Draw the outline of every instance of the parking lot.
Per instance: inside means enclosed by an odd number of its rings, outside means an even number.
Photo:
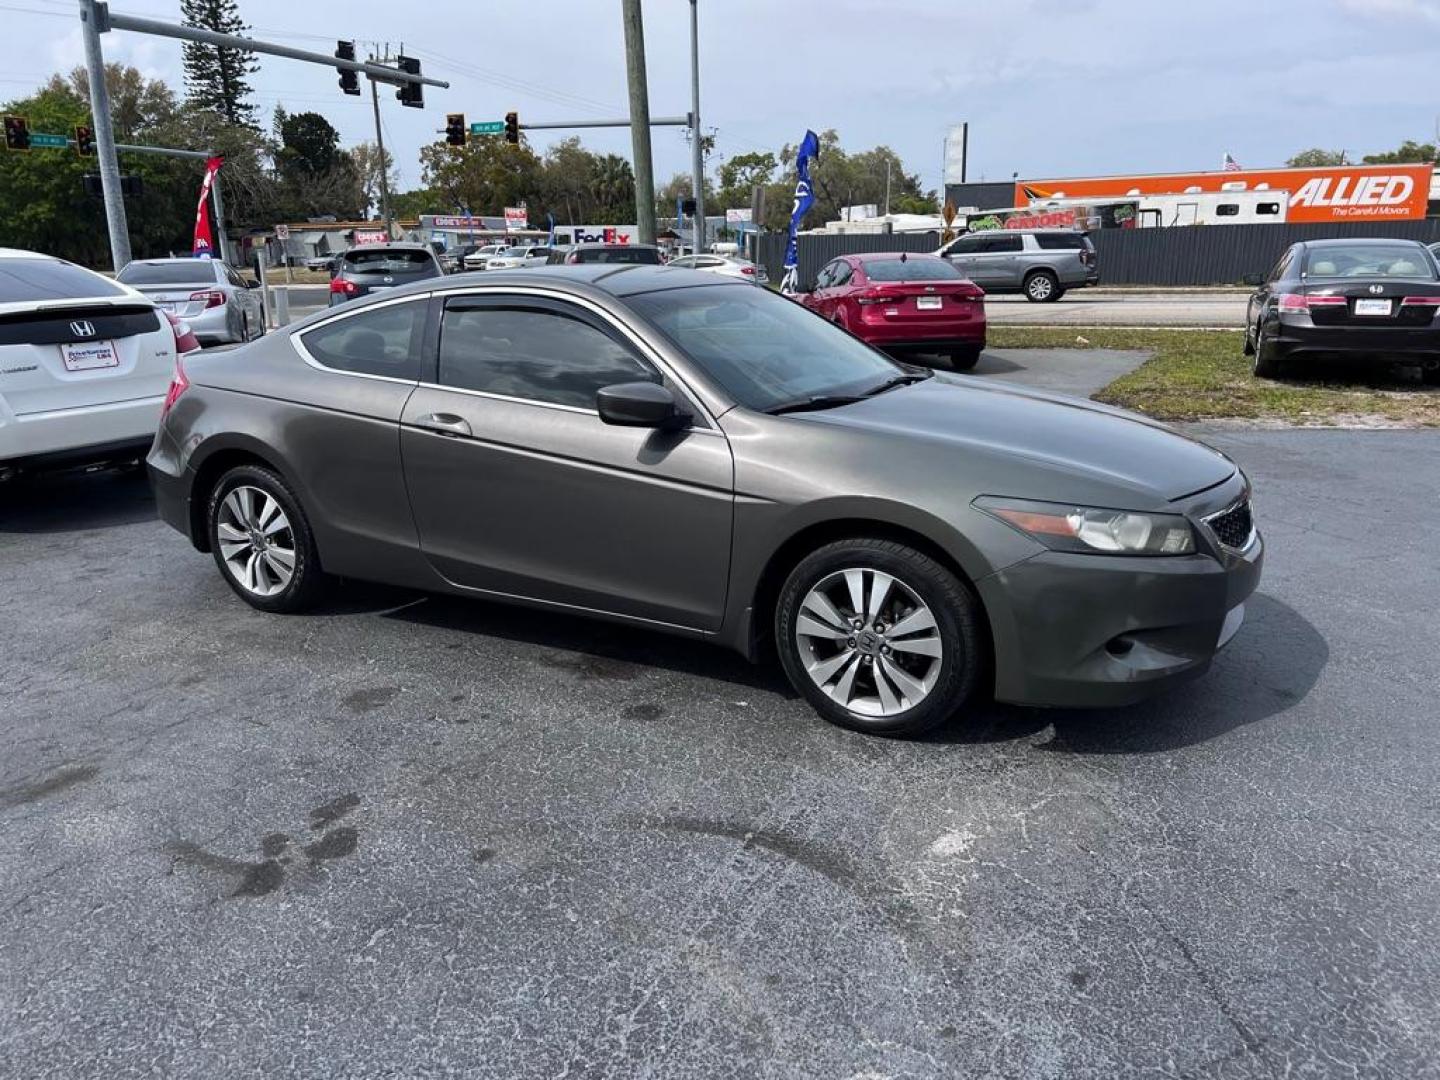
[[[1248,624],[1203,681],[1127,712],[1051,713],[985,705],[926,742],[871,739],[826,725],[772,672],[720,651],[627,629],[349,583],[314,617],[261,616],[231,596],[210,561],[156,521],[143,476],[100,472],[0,491],[0,699],[6,702],[7,753],[0,771],[0,1059],[11,1076],[452,1075],[507,1077],[1428,1076],[1440,1059],[1439,732],[1434,722],[1440,433],[1255,430],[1226,426],[1200,432],[1249,470],[1270,552]]]

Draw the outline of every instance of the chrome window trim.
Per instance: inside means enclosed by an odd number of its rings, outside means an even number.
[[[675,383],[699,415],[705,419],[708,428],[719,434],[717,421],[687,382],[677,374],[654,347],[602,306],[589,298],[560,290],[530,285],[470,285],[435,289],[431,295],[442,298],[457,296],[533,296],[574,304],[597,316],[640,353],[641,357],[661,374]],[[505,400],[598,415],[597,410],[556,404],[435,384],[424,384],[438,389],[468,393]],[[690,428],[698,432],[707,428]]]
[[[379,308],[414,302],[428,304],[431,294],[426,293],[390,298],[347,311],[342,310],[288,336],[292,346],[308,366],[329,374],[389,382],[413,387],[419,385],[419,379],[406,379],[334,368],[322,363],[313,356],[305,346],[303,339],[311,333],[340,320],[351,318]]]

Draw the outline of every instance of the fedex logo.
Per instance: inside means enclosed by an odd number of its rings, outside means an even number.
[[[630,233],[624,232],[612,227],[608,227],[595,231],[577,230],[575,234],[575,242],[583,243],[629,244],[632,238]]]
[[[1383,207],[1400,206],[1408,201],[1414,190],[1414,181],[1409,175],[1387,176],[1383,175],[1360,177],[1343,175],[1316,177],[1307,180],[1291,197],[1291,206],[1324,207]]]

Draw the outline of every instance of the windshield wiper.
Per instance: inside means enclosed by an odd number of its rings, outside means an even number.
[[[816,395],[801,400],[788,402],[765,410],[769,414],[774,415],[819,410],[851,404],[863,400],[863,395]]]
[[[863,396],[872,397],[903,385],[908,385],[928,379],[933,376],[933,372],[909,372],[891,378],[866,391]]]

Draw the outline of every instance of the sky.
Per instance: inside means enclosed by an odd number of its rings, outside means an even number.
[[[1218,169],[1227,150],[1246,167],[1274,166],[1311,145],[1350,151],[1352,158],[1411,140],[1434,141],[1440,115],[1440,0],[699,0],[702,127],[715,134],[719,159],[798,142],[806,128],[836,128],[847,150],[891,145],[928,190],[941,183],[944,135],[952,124],[970,123],[970,179]],[[400,107],[391,88],[380,88],[385,140],[399,167],[402,189],[420,185],[419,146],[436,138],[447,112],[464,112],[470,121],[498,119],[515,109],[523,122],[623,117],[627,100],[620,0],[239,0],[254,36],[330,54],[338,37],[390,44],[422,59],[425,74],[451,81],[450,90],[427,87],[424,111]],[[49,76],[84,62],[76,0],[0,0],[0,99],[22,97]],[[342,95],[333,69],[263,56],[254,94],[266,123],[275,105],[325,114],[348,145],[374,137],[370,98]],[[650,108],[653,115],[684,114],[690,107],[688,0],[644,0]],[[183,91],[180,41],[115,31],[103,39],[107,60],[127,62]],[[689,168],[689,149],[679,127],[653,130],[656,185]],[[111,0],[113,11],[178,21],[179,0]],[[631,155],[627,129],[576,131],[592,149]],[[534,132],[529,138],[540,151],[568,132]]]

